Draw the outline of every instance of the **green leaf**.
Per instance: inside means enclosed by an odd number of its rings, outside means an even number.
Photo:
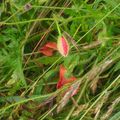
[[[71,55],[66,58],[64,58],[64,63],[65,67],[69,70],[68,71],[72,72],[75,66],[78,65],[79,61],[79,57],[80,58],[78,54],[74,54],[72,55]]]
[[[120,120],[120,111],[118,112],[113,116],[108,120]]]
[[[120,62],[118,62],[115,66],[114,72],[115,71],[116,73],[116,71],[120,70]]]
[[[34,59],[29,62],[34,62],[34,61],[47,65],[52,64],[57,60],[58,60],[59,57],[57,56],[49,57],[43,56],[45,57],[41,57],[36,59]]]
[[[58,70],[57,69],[53,69],[49,71],[44,75],[44,79],[50,82],[50,80],[56,76],[58,72]]]

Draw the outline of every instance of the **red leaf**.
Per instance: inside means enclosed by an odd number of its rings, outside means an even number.
[[[59,80],[57,84],[57,89],[61,88],[62,86],[75,80],[77,79],[73,76],[69,78],[65,78],[65,75],[67,72],[66,68],[62,65],[60,66],[59,79]]]
[[[69,47],[67,42],[65,38],[63,37],[61,37],[62,44],[65,57],[68,53],[68,51]]]
[[[54,50],[44,46],[40,49],[40,53],[41,53],[47,56],[52,56],[53,54],[53,52]]]
[[[49,48],[53,48],[51,49],[57,50],[57,44],[54,42],[48,42],[45,46]]]
[[[64,36],[60,36],[58,39],[57,44],[57,48],[61,55],[65,57],[68,55],[69,51],[69,46],[68,42],[65,38]]]
[[[77,81],[75,83],[71,84],[71,85],[68,89],[61,93],[62,97],[61,101],[60,101],[58,106],[57,109],[57,113],[59,113],[68,102],[70,98],[78,93],[80,83]],[[57,84],[57,89],[58,89],[64,86],[64,85],[73,81],[77,79],[73,76],[69,78],[65,78],[65,74],[67,73],[67,69],[62,65],[60,67],[59,76],[59,80]]]
[[[67,71],[65,67],[61,65],[60,67],[59,76],[59,80],[57,84],[57,89],[61,88],[65,83],[66,81],[66,77],[65,79],[64,75],[66,72]]]
[[[55,42],[49,42],[46,44],[39,50],[40,52],[41,53],[47,56],[52,56],[54,51],[57,49],[56,44]]]

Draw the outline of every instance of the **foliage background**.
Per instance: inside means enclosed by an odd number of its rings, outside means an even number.
[[[0,3],[0,98],[0,119],[21,120],[26,120],[30,119],[37,120],[59,120],[63,119],[68,120],[95,120],[99,119],[104,120],[114,120],[119,119],[120,113],[120,73],[120,4],[119,0],[44,0],[2,0]],[[65,90],[64,89],[56,90],[56,84],[59,78],[59,68],[60,64],[64,64],[68,71],[68,76],[72,74],[75,76],[80,84],[80,89],[77,95],[74,96],[74,103],[72,99],[70,99],[67,105],[62,110],[62,112],[58,113],[56,112],[56,108],[59,102],[56,98],[52,99],[49,103],[45,103],[50,97],[59,96],[60,92]],[[54,15],[55,15],[60,28],[62,32],[67,32],[75,41],[79,50],[78,52],[69,40],[71,48],[70,53],[67,57],[64,58],[56,51],[52,57],[43,56],[45,55],[39,53],[39,49],[46,43],[50,41],[56,42],[58,37],[58,32],[55,21]]]

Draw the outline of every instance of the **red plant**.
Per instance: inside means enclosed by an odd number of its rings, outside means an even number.
[[[39,50],[40,52],[41,53],[47,56],[52,56],[54,51],[57,50],[57,46],[55,42],[49,42],[46,44]]]
[[[69,45],[67,41],[64,36],[62,36],[58,38],[57,44],[57,48],[61,55],[65,57],[68,55],[69,51]]]
[[[60,67],[59,76],[59,80],[57,84],[57,89],[58,89],[64,86],[65,84],[73,82],[73,81],[77,79],[73,76],[69,78],[66,78],[65,75],[67,73],[67,69],[62,65]],[[70,95],[72,96],[76,94],[77,92],[77,90],[73,91],[74,92]],[[71,86],[68,90],[72,89]]]
[[[67,41],[64,36],[62,36],[58,38],[57,44],[54,42],[49,42],[46,44],[39,50],[40,52],[41,53],[47,56],[52,56],[54,51],[57,50],[59,51],[62,56],[66,57],[68,55],[69,51],[69,45]]]
[[[74,82],[74,83],[70,85],[71,86],[66,89],[68,90],[64,90],[66,91],[60,93],[58,97],[62,97],[60,101],[60,103],[57,108],[57,113],[59,113],[68,102],[70,98],[77,94],[79,89],[79,85],[81,85],[77,82],[79,81]],[[67,69],[62,65],[60,65],[59,78],[59,80],[57,84],[57,89],[58,89],[69,83],[73,82],[73,81],[77,80],[77,78],[73,76],[68,78],[65,77],[66,72],[67,74]]]

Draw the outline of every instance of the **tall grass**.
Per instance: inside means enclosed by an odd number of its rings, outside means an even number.
[[[119,0],[65,0],[41,0],[23,0],[21,1],[9,0],[0,2],[0,74],[0,119],[21,120],[26,120],[30,119],[39,120],[80,120],[114,120],[119,119],[120,109],[120,96],[119,92],[120,80],[120,23],[119,25],[120,17],[120,4]],[[61,33],[66,33],[70,34],[67,38],[70,46],[70,54],[66,57],[62,57],[57,51],[50,57],[44,55],[39,52],[40,48],[49,42],[57,42],[59,34],[58,27]],[[59,89],[55,88],[59,78],[59,70],[61,64],[65,66],[68,71],[67,76],[76,76],[77,80]],[[75,86],[76,85],[80,86],[76,95],[64,100],[63,92],[71,86]],[[59,113],[57,111],[60,105],[63,105]],[[58,26],[55,25],[57,21]]]

